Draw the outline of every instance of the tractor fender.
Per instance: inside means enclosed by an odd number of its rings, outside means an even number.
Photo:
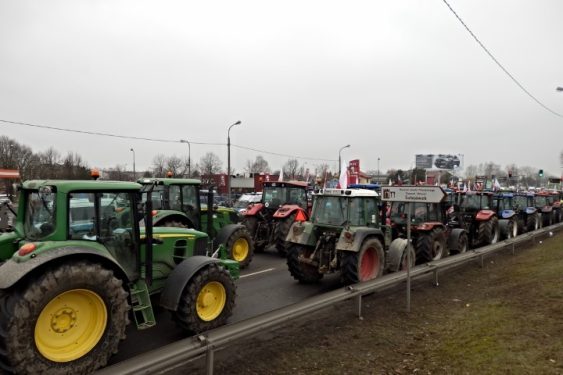
[[[213,240],[213,249],[215,249],[221,244],[226,244],[231,236],[234,232],[240,229],[247,230],[246,226],[242,224],[228,224],[221,228],[220,228],[216,236]]]
[[[116,272],[116,276],[122,280],[127,284],[126,280],[128,280],[127,272],[122,268],[110,254],[101,252],[95,249],[83,248],[72,246],[67,246],[56,249],[52,249],[26,261],[16,261],[12,257],[0,266],[0,289],[5,289],[12,286],[22,279],[36,270],[51,263],[60,263],[66,259],[77,258],[97,261],[112,269]]]
[[[277,210],[276,211],[273,216],[276,219],[284,219],[286,218],[295,212],[300,211],[304,213],[306,218],[308,218],[308,216],[307,212],[300,207],[301,206],[291,204],[293,205],[284,205]]]
[[[499,220],[502,219],[509,219],[513,217],[516,213],[514,210],[502,210],[500,214],[500,216]]]
[[[551,213],[553,211],[553,207],[551,206],[544,206],[541,210],[542,213]]]
[[[528,215],[535,214],[537,212],[537,208],[535,207],[528,207],[525,209],[525,213]]]
[[[361,227],[363,228],[357,228],[353,233],[352,241],[346,238],[346,234],[347,230],[343,230],[340,234],[340,236],[336,244],[336,250],[343,251],[347,251],[358,252],[360,249],[364,241],[368,237],[374,237],[378,238],[384,247],[384,235],[380,229]]]
[[[395,272],[399,271],[403,258],[407,253],[408,240],[403,238],[398,238],[393,240],[387,252],[386,257],[386,270],[389,272]],[[414,249],[410,243],[411,255],[415,255]],[[415,262],[415,259],[412,259],[411,262]]]
[[[193,256],[184,260],[176,267],[175,267],[166,280],[160,296],[160,306],[171,311],[176,311],[183,291],[188,283],[197,272],[206,266],[213,263],[220,263],[219,259],[203,256]]]
[[[181,212],[172,210],[159,210],[153,218],[153,226],[160,226],[169,221],[173,221],[178,222],[189,227],[194,228],[187,216]]]
[[[254,216],[258,215],[260,211],[262,211],[264,204],[260,203],[253,203],[255,204],[250,204],[247,208],[243,216]]]
[[[460,236],[464,233],[466,233],[465,229],[461,228],[455,228],[453,229],[452,229],[448,237],[447,242],[448,253],[451,253],[452,250],[457,251],[459,251],[459,240]]]
[[[495,216],[495,212],[491,210],[480,210],[476,215],[475,219],[478,221],[487,221],[491,219],[491,217]]]
[[[431,231],[436,228],[440,228],[444,230],[445,232],[445,225],[441,222],[426,222],[416,226],[416,230],[419,231]]]

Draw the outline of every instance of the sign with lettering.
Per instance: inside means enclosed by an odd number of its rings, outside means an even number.
[[[382,187],[382,191],[381,196],[383,201],[412,202],[440,203],[447,195],[440,186],[388,186],[386,187]]]

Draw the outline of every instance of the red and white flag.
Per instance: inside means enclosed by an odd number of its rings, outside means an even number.
[[[339,178],[338,188],[343,189],[347,189],[348,183],[348,169],[344,160],[342,160],[341,170]]]

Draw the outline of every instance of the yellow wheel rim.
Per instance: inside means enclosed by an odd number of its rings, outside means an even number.
[[[249,250],[249,245],[246,239],[242,238],[239,238],[234,242],[232,250],[233,258],[235,260],[239,262],[245,261],[248,256]]]
[[[211,321],[215,319],[220,315],[224,308],[226,303],[226,291],[224,287],[221,283],[214,281],[208,283],[202,288],[197,297],[197,301],[196,308],[198,317],[204,321]]]
[[[104,302],[99,295],[92,291],[83,289],[76,289],[62,293],[49,302],[41,312],[37,320],[34,333],[36,346],[41,354],[46,358],[54,362],[68,362],[81,358],[93,349],[104,333],[107,323],[107,310]]]

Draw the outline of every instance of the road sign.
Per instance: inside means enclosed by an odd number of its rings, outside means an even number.
[[[447,194],[438,186],[388,186],[386,187],[382,187],[382,200],[387,201],[410,202],[415,202],[438,203],[442,201]]]

